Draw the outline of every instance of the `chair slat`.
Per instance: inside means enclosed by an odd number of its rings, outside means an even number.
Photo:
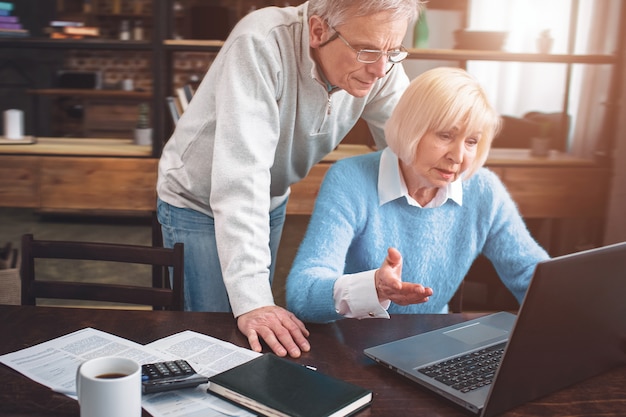
[[[36,305],[37,298],[83,300],[126,303],[151,306],[155,308],[163,308],[182,311],[184,307],[183,295],[184,257],[184,248],[182,243],[175,244],[173,248],[167,248],[121,244],[86,242],[35,240],[31,234],[27,234],[22,237],[22,263],[20,272],[22,280],[22,305]],[[171,288],[159,288],[136,285],[105,284],[82,282],[52,281],[35,280],[35,262],[36,258],[47,259],[59,259],[104,261],[151,265],[159,267],[171,267],[173,272]]]

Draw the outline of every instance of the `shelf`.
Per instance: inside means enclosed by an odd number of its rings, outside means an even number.
[[[0,147],[0,155],[39,155],[72,156],[123,157],[152,157],[152,151],[151,146],[145,146],[135,145],[131,139],[72,138],[57,138],[39,137],[34,144],[26,144],[4,145]]]
[[[566,153],[554,150],[550,150],[548,156],[544,157],[536,157],[531,155],[531,149],[499,148],[491,148],[485,165],[489,167],[501,166],[514,167],[568,167],[591,168],[599,168],[599,164],[593,160],[579,157]]]
[[[532,157],[529,149],[516,149],[492,148],[485,165],[499,176],[519,206],[522,215],[528,219],[601,217],[603,213],[603,205],[598,203],[606,198],[606,181],[609,171],[592,160],[576,157],[566,153],[551,151],[548,157]],[[305,179],[291,186],[291,195],[286,209],[289,214],[311,215],[320,185],[330,166],[339,159],[370,153],[372,149],[365,145],[341,144],[318,164],[314,165]],[[589,190],[593,195],[581,195],[580,189]]]
[[[500,51],[441,49],[423,49],[409,48],[409,59],[422,59],[464,61],[473,60],[523,62],[550,63],[606,64],[615,64],[619,58],[615,55],[593,54],[555,54],[519,53]],[[104,39],[56,40],[41,38],[17,38],[15,39],[0,39],[0,47],[13,47],[65,49],[106,49],[152,51],[152,45],[150,41],[124,41]],[[168,50],[218,52],[225,42],[221,40],[207,40],[189,39],[179,40],[170,39],[162,41],[164,46]]]
[[[569,63],[592,64],[614,64],[618,62],[618,57],[614,55],[590,54],[576,54],[574,55],[566,54],[517,53],[501,51],[475,50],[460,50],[452,49],[448,50],[426,49],[421,49],[409,48],[409,59],[425,59],[442,60],[465,61],[471,60],[494,61],[523,62],[550,63]]]
[[[616,55],[590,54],[550,54],[528,53],[517,53],[502,51],[478,50],[444,49],[424,49],[408,48],[409,54],[408,59],[422,59],[464,61],[472,60],[493,61],[528,62],[545,63],[569,63],[592,64],[615,64],[618,59]],[[164,40],[165,47],[170,50],[193,50],[209,52],[217,52],[223,45],[225,41],[217,40],[198,40],[194,39],[174,40]]]
[[[35,104],[38,97],[49,97],[66,95],[88,99],[105,99],[131,101],[150,100],[154,133],[153,158],[160,155],[162,146],[167,140],[173,127],[166,112],[165,99],[173,90],[175,52],[184,52],[217,53],[224,45],[224,40],[208,39],[168,39],[172,32],[173,17],[172,0],[152,0],[149,14],[127,13],[135,9],[123,8],[124,14],[108,13],[99,14],[94,10],[93,17],[103,20],[140,18],[150,30],[150,39],[139,41],[125,41],[108,38],[65,40],[50,39],[43,37],[11,38],[0,38],[0,48],[23,50],[33,49],[37,53],[41,50],[61,51],[65,50],[124,51],[133,51],[149,53],[152,66],[152,84],[148,88],[152,91],[132,92],[109,90],[79,90],[31,89],[27,92],[33,95]],[[621,48],[617,48],[610,54],[558,54],[518,53],[503,51],[449,49],[425,49],[409,48],[409,59],[414,60],[451,61],[463,67],[467,61],[525,62],[530,63],[612,65],[620,67]],[[465,15],[469,6],[469,0],[430,0],[428,7],[434,9],[461,11]],[[37,124],[47,122],[45,117],[33,117]],[[50,133],[34,131],[34,135],[43,134],[49,137]],[[229,6],[242,8],[241,4]],[[563,102],[568,103],[568,95]]]
[[[96,89],[81,89],[77,88],[75,89],[29,89],[25,91],[29,94],[44,96],[50,96],[54,97],[61,96],[68,96],[85,98],[104,99],[116,99],[139,100],[148,100],[152,98],[152,92],[116,90]]]
[[[171,39],[169,40],[165,40],[164,43],[165,48],[169,50],[192,51],[214,52],[218,52],[225,42],[221,40],[192,40],[188,39],[182,40],[175,40]]]
[[[2,38],[0,41],[0,48],[20,48],[43,49],[76,49],[119,50],[152,51],[152,43],[149,41],[125,41],[110,39],[88,39],[62,40],[43,38]]]

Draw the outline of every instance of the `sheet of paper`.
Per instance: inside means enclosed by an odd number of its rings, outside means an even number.
[[[160,339],[145,346],[164,354],[187,360],[198,373],[208,377],[248,361],[261,354],[203,334],[191,331],[184,331],[168,337]],[[251,416],[255,415],[215,396],[207,393],[207,384],[202,384],[194,389],[181,390],[145,395],[142,406],[155,417],[159,416],[176,417],[209,417],[226,415],[231,416]],[[209,410],[214,411],[216,414],[208,414]],[[179,412],[184,408],[184,413]]]
[[[15,352],[0,356],[0,362],[12,368],[37,382],[50,388],[55,391],[66,394],[75,398],[75,384],[76,372],[79,364],[88,359],[105,356],[116,356],[130,358],[142,364],[147,363],[168,360],[173,357],[120,337],[91,328],[85,328],[61,337]]]
[[[0,356],[0,362],[12,368],[33,380],[54,390],[75,398],[75,378],[78,365],[88,359],[104,356],[117,356],[131,358],[142,364],[177,359],[187,359],[198,373],[209,376],[249,360],[260,354],[212,337],[191,331],[185,331],[154,342],[145,346],[93,328],[85,328],[61,337],[27,348]],[[203,384],[195,388],[145,395],[142,404],[146,410],[155,417],[177,417],[250,416],[254,415],[206,392],[207,385]]]

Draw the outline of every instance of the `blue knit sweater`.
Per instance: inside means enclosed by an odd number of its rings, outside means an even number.
[[[404,306],[391,304],[388,313],[438,313],[443,312],[477,256],[482,253],[492,262],[502,281],[519,301],[523,299],[536,264],[549,256],[531,236],[511,197],[497,176],[486,168],[482,168],[468,180],[463,181],[463,206],[449,200],[438,208],[421,208],[409,205],[404,196],[380,206],[377,188],[380,157],[380,152],[341,160],[333,165],[323,181],[306,234],[298,251],[287,280],[287,308],[306,322],[327,322],[343,318],[335,311],[333,288],[335,281],[342,275],[380,268],[389,247],[396,247],[403,256],[402,279],[433,288],[433,294],[427,303]]]

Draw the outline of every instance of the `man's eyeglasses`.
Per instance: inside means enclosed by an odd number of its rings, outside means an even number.
[[[332,27],[329,27],[336,33],[319,47],[325,45],[338,38],[347,46],[355,52],[357,61],[362,63],[369,64],[377,62],[383,55],[387,55],[387,61],[392,64],[399,63],[408,57],[408,51],[402,46],[398,49],[386,51],[367,49],[363,49],[357,50],[336,30]]]

